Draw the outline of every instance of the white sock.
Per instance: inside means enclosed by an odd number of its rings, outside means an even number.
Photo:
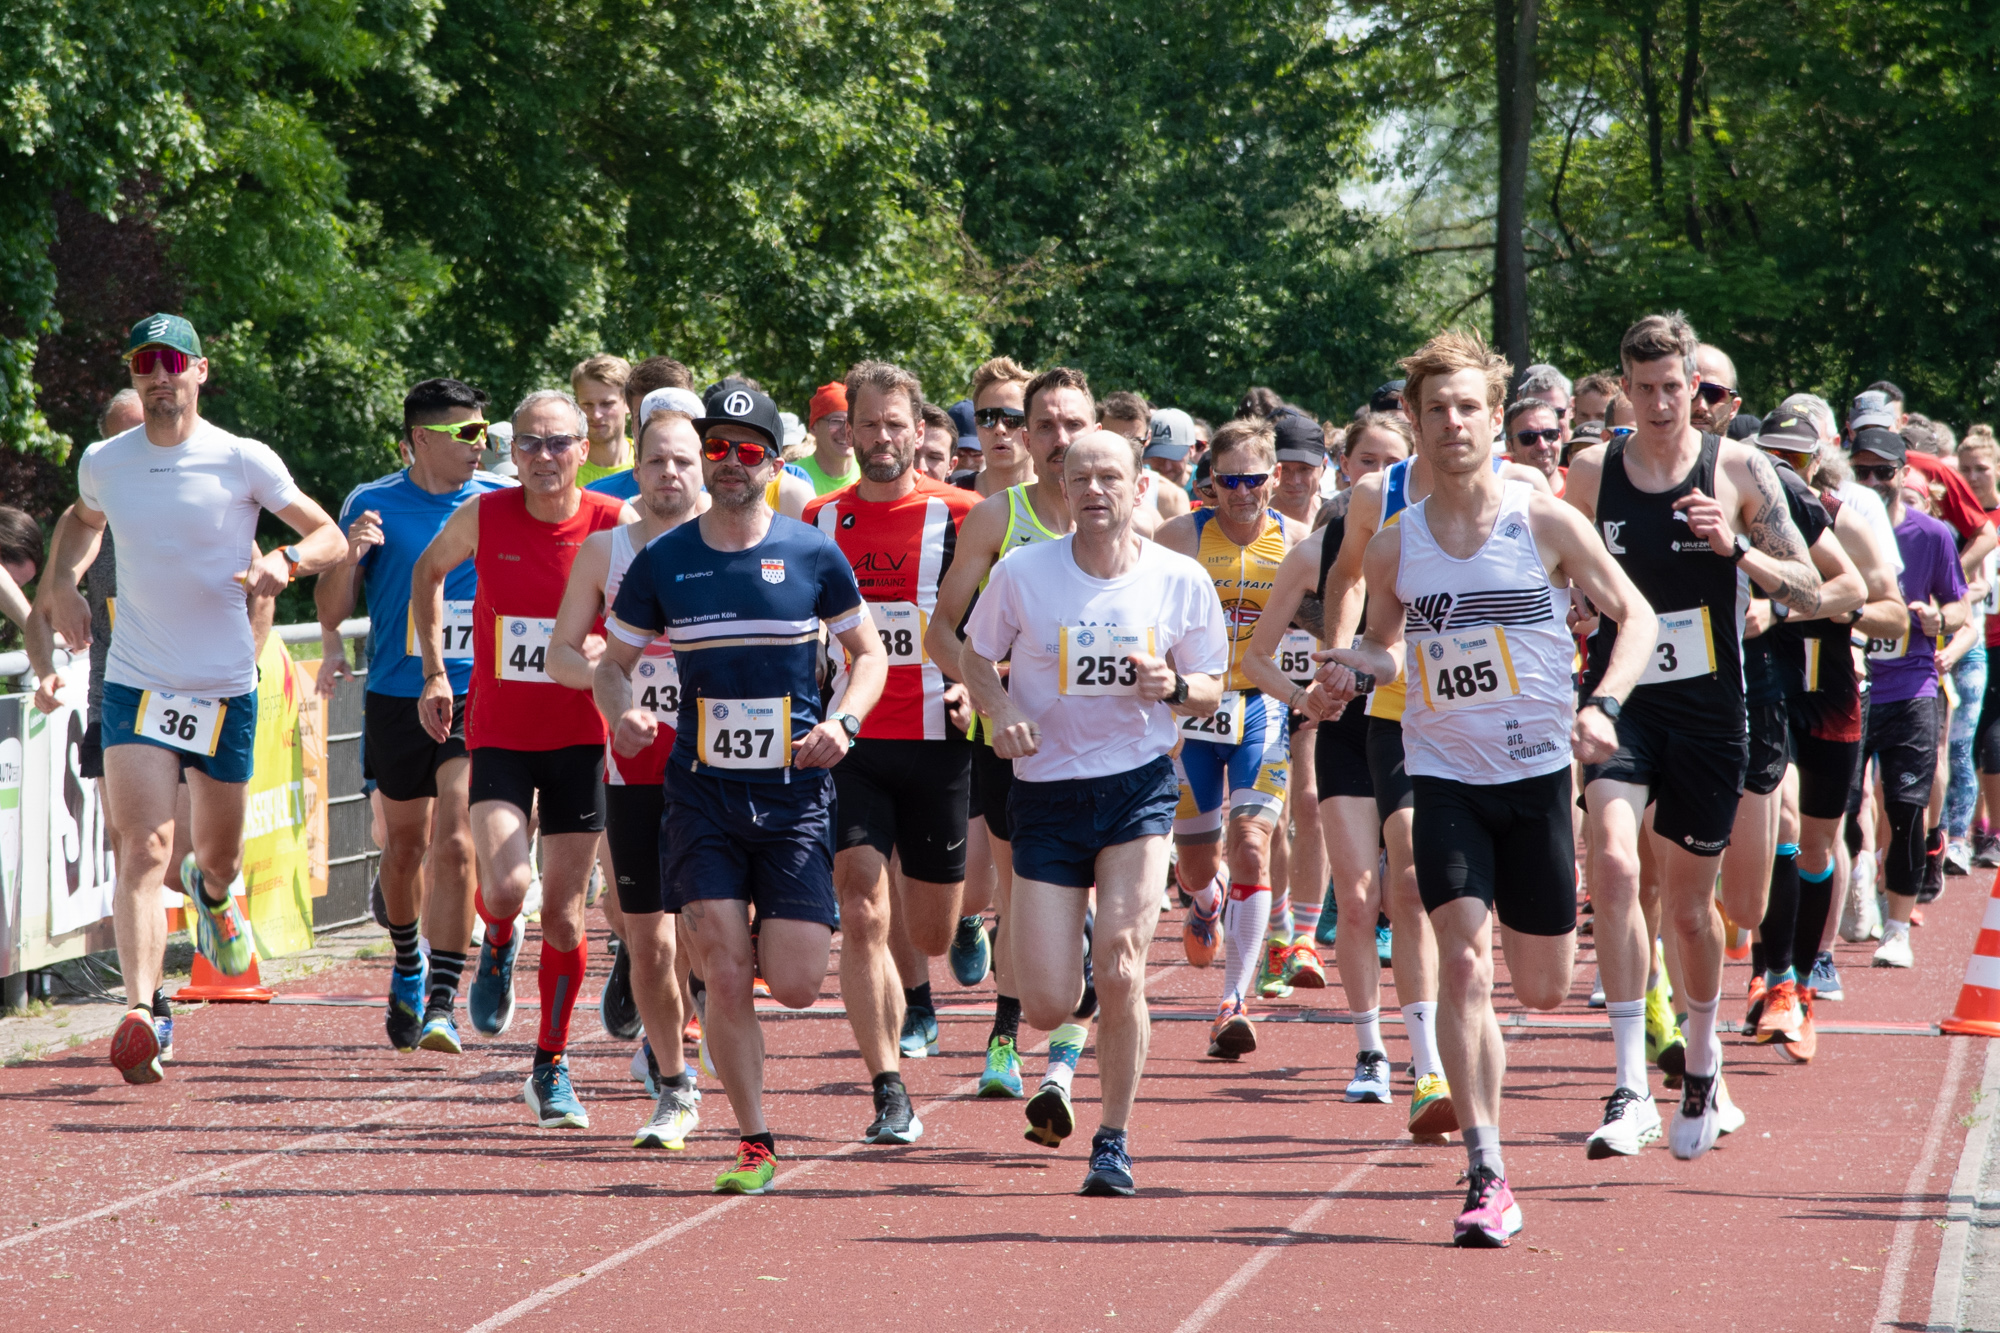
[[[1684,1033],[1687,1042],[1686,1061],[1687,1073],[1699,1076],[1712,1075],[1720,1069],[1720,1050],[1716,1038],[1716,1024],[1720,993],[1706,1002],[1688,999],[1688,1010]]]
[[[1220,879],[1212,879],[1201,888],[1190,891],[1196,909],[1204,916],[1215,916],[1221,897]]]
[[[1261,887],[1239,899],[1237,886],[1232,886],[1230,896],[1224,907],[1223,921],[1227,943],[1226,973],[1224,997],[1248,998],[1251,982],[1262,953],[1270,909],[1271,891],[1268,887]]]
[[[1617,1085],[1648,1096],[1650,1092],[1645,1059],[1645,1000],[1607,1001],[1613,1038]]]
[[[1435,1002],[1416,1002],[1401,1007],[1411,1051],[1411,1070],[1413,1077],[1443,1073],[1437,1055],[1435,1039]]]
[[[1350,1021],[1357,1027],[1357,1051],[1366,1052],[1371,1051],[1386,1053],[1380,1033],[1380,1006],[1366,1011],[1350,1011]]]
[[[1883,937],[1885,941],[1898,936],[1907,935],[1911,928],[1909,922],[1901,922],[1885,917],[1883,921]]]

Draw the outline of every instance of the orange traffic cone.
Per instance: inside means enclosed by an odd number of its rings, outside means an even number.
[[[1964,983],[1953,1014],[1938,1025],[1946,1033],[2000,1037],[2000,880],[1996,880],[1994,891],[1988,902],[1973,954],[1968,958]]]
[[[176,1000],[216,1002],[270,1002],[274,997],[274,992],[262,985],[256,956],[253,951],[248,969],[241,975],[233,977],[222,974],[197,951],[193,962],[190,982],[174,994]]]

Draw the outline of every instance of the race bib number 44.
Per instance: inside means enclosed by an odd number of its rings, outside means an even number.
[[[1433,712],[1449,712],[1482,702],[1507,699],[1519,696],[1518,682],[1503,629],[1496,624],[1414,640],[1411,645],[1411,664],[1421,683],[1426,704]]]
[[[868,603],[872,619],[888,655],[890,665],[921,665],[925,660],[923,641],[926,618],[920,608],[909,602]]]
[[[697,721],[697,756],[701,763],[724,769],[772,769],[788,767],[791,761],[790,696],[745,700],[701,698],[695,710]]]
[[[1065,627],[1061,628],[1059,694],[1074,696],[1137,696],[1137,667],[1128,659],[1132,653],[1154,654],[1154,630],[1128,630],[1101,626]]]
[[[194,698],[156,691],[144,691],[141,696],[135,722],[135,735],[185,752],[211,757],[216,753],[220,728],[228,707],[223,701]]]
[[[1222,694],[1216,712],[1208,717],[1190,716],[1180,719],[1180,729],[1187,738],[1214,744],[1235,745],[1242,740],[1246,714],[1245,698],[1241,692],[1230,691]]]
[[[470,660],[474,657],[473,638],[473,602],[468,599],[448,599],[443,602],[442,640],[443,656],[446,660]],[[413,615],[406,617],[406,653],[414,658],[420,651],[415,635]]]
[[[497,640],[496,665],[498,677],[503,680],[548,683],[551,679],[546,673],[546,661],[555,622],[551,619],[499,616],[495,621]]]
[[[1658,612],[1658,630],[1652,659],[1639,683],[1646,684],[1692,679],[1711,674],[1716,670],[1714,643],[1709,611],[1705,605],[1690,609]]]

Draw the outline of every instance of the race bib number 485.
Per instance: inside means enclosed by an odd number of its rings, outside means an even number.
[[[724,769],[772,769],[788,767],[791,760],[790,697],[783,696],[775,698],[740,700],[701,698],[695,710],[698,725],[697,754],[700,763]]]
[[[499,616],[495,621],[497,640],[496,664],[498,677],[503,680],[546,683],[551,679],[546,673],[546,661],[555,622],[551,619]]]
[[[201,699],[154,691],[144,691],[141,696],[134,727],[137,736],[189,753],[212,757],[218,745],[220,727],[227,710],[226,704],[217,700]]]
[[[1518,683],[1503,629],[1496,624],[1414,640],[1411,645],[1411,667],[1421,682],[1426,705],[1434,712],[1454,711],[1476,703],[1518,697]]]
[[[1132,653],[1153,654],[1154,636],[1152,629],[1126,630],[1105,626],[1061,627],[1059,694],[1075,696],[1136,696],[1137,667],[1128,659]]]

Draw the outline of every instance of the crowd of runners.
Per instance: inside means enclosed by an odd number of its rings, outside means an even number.
[[[237,898],[260,647],[277,593],[315,575],[323,692],[365,678],[364,762],[381,850],[376,907],[394,945],[385,1038],[396,1050],[450,1053],[509,1031],[528,919],[540,921],[535,1052],[522,1097],[540,1127],[589,1126],[566,1053],[589,950],[586,908],[600,892],[614,958],[598,1009],[656,1104],[633,1146],[680,1150],[701,1122],[703,1074],[725,1094],[738,1148],[716,1191],[762,1193],[777,1169],[756,1000],[813,1005],[840,931],[840,995],[873,1089],[867,1143],[915,1144],[924,1134],[899,1068],[939,1049],[932,966],[997,991],[979,1095],[1023,1099],[1026,1139],[1059,1149],[1077,1129],[1071,1082],[1088,1047],[1102,1085],[1083,1194],[1135,1192],[1130,1122],[1150,1043],[1146,959],[1163,914],[1178,922],[1187,963],[1217,977],[1209,1058],[1252,1058],[1262,1001],[1339,982],[1349,1016],[1327,1058],[1355,1062],[1346,1102],[1408,1105],[1407,1133],[1467,1152],[1458,1244],[1502,1247],[1523,1225],[1502,1157],[1504,1050],[1493,1006],[1495,919],[1514,1001],[1544,1011],[1569,1002],[1578,932],[1592,934],[1613,1056],[1588,1156],[1634,1155],[1659,1138],[1686,1160],[1742,1127],[1718,1041],[1725,955],[1752,959],[1743,1029],[1802,1063],[1813,1059],[1815,1006],[1842,998],[1831,941],[1879,937],[1877,966],[1913,966],[1912,930],[1947,873],[2000,862],[1981,812],[1999,817],[2000,741],[1986,684],[2000,460],[1984,427],[1959,442],[1880,383],[1837,412],[1810,393],[1747,414],[1730,360],[1672,313],[1632,324],[1612,373],[1512,367],[1471,334],[1433,337],[1349,420],[1326,422],[1258,387],[1219,428],[1125,390],[1098,398],[1083,372],[990,359],[947,411],[902,367],[863,360],[791,418],[749,378],[697,388],[680,362],[593,356],[501,417],[478,387],[441,377],[407,391],[398,470],[354,490],[334,518],[300,490],[276,452],[200,416],[208,364],[187,321],[156,314],[130,331],[130,389],[114,398],[48,549],[7,529],[8,573],[39,588],[20,608],[44,709],[57,707],[56,643],[92,650],[83,773],[99,780],[117,864],[115,928],[129,1011],[109,1057],[131,1083],[159,1082],[173,1042],[162,977],[165,882],[185,893],[197,948],[225,975],[248,969],[253,941]],[[1386,964],[1408,1042],[1399,1081],[1380,1013]],[[350,663],[339,627],[366,598],[367,663]],[[268,553],[254,539],[262,510],[298,534]],[[1031,1088],[1023,1027],[1047,1034],[1046,1067]]]

